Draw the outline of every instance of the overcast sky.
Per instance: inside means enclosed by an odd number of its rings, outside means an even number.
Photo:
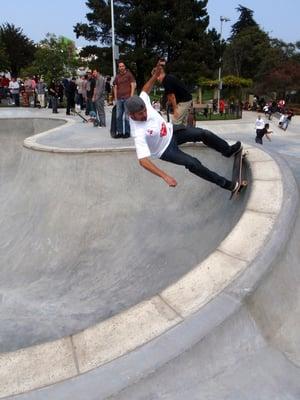
[[[83,39],[76,39],[75,34],[73,32],[73,26],[78,22],[86,22],[85,16],[88,11],[84,0],[9,0],[0,0],[1,7],[0,24],[7,22],[12,23],[16,26],[22,28],[25,35],[26,35],[35,42],[42,40],[48,32],[54,33],[58,36],[62,35],[74,40],[77,46],[82,46],[88,43]],[[231,21],[223,24],[223,38],[230,36],[231,25],[237,21],[239,14],[236,10],[239,4],[249,8],[254,11],[254,19],[260,26],[264,30],[269,33],[271,37],[281,39],[287,42],[293,42],[300,41],[299,17],[300,13],[300,0],[285,0],[281,1],[269,0],[208,0],[207,10],[210,17],[210,28],[214,27],[219,33],[220,29],[220,16],[228,17]]]

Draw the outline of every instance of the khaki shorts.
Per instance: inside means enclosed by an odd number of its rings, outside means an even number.
[[[178,118],[175,119],[173,115],[172,119],[172,123],[175,125],[179,125],[181,124],[187,126],[187,121],[189,112],[192,105],[192,101],[187,101],[189,102],[182,102],[177,104],[178,110]]]

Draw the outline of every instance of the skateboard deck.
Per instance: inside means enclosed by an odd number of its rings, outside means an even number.
[[[243,149],[241,149],[234,157],[233,167],[232,172],[232,181],[234,182],[238,182],[238,187],[235,192],[231,193],[230,199],[235,198],[236,198],[243,189],[247,187],[248,183],[244,176],[243,167],[243,163],[247,153],[243,153]]]
[[[74,114],[79,116],[83,121],[84,122],[89,122],[87,118],[86,118],[79,112],[74,109],[72,109],[72,111]]]

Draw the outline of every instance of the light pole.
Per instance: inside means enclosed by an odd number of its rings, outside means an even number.
[[[113,70],[113,77],[117,76],[116,75],[116,54],[115,37],[114,18],[114,4],[113,0],[111,0],[111,23],[112,41],[112,52]]]
[[[218,81],[217,102],[217,111],[219,114],[220,108],[220,96],[222,88],[221,73],[222,55],[221,50],[222,38],[222,34],[223,22],[227,22],[231,20],[230,19],[226,17],[222,16],[220,16],[220,55],[219,62]]]

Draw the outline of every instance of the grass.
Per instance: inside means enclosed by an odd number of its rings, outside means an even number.
[[[196,121],[207,121],[226,120],[233,120],[240,119],[241,117],[236,115],[236,114],[214,114],[213,113],[209,114],[206,118],[202,113],[196,113]]]

